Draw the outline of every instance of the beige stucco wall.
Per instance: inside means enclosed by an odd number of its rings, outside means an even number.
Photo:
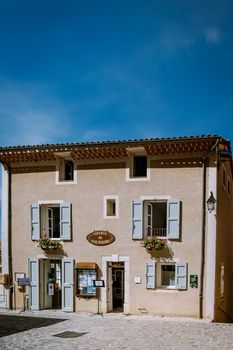
[[[63,200],[72,204],[72,215],[73,237],[71,242],[64,242],[63,246],[69,258],[74,258],[76,262],[81,261],[92,261],[98,264],[101,272],[102,257],[116,254],[129,257],[129,267],[130,271],[129,284],[129,313],[139,313],[141,308],[150,313],[161,315],[177,315],[198,317],[199,311],[199,289],[192,289],[189,285],[189,274],[200,274],[202,199],[202,167],[191,167],[151,168],[151,181],[129,182],[125,180],[126,168],[104,169],[96,169],[78,170],[77,177],[77,184],[55,185],[55,172],[50,172],[15,174],[12,177],[12,216],[13,248],[13,272],[28,272],[28,258],[44,254],[37,248],[37,244],[30,239],[30,205],[42,200]],[[143,196],[170,196],[182,201],[182,240],[170,242],[173,253],[173,260],[188,262],[188,289],[184,291],[155,289],[156,290],[146,290],[145,271],[145,265],[150,256],[138,241],[132,241],[132,201]],[[87,241],[86,235],[94,230],[107,230],[115,235],[116,239],[114,243],[103,247],[94,246]],[[104,195],[119,195],[119,219],[103,219],[103,199]],[[97,299],[85,299],[75,297],[76,311],[88,311],[97,312]],[[22,293],[17,292],[17,306],[22,308]],[[141,284],[135,284],[133,279],[137,276],[141,277]]]

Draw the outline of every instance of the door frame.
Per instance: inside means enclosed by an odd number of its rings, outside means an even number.
[[[112,310],[112,300],[110,300],[109,295],[111,292],[111,290],[109,294],[109,282],[110,284],[112,282],[109,277],[109,263],[119,262],[123,262],[124,264],[124,296],[123,313],[129,313],[129,302],[130,304],[129,295],[129,289],[130,291],[129,284],[129,256],[121,256],[117,254],[113,254],[112,256],[102,256],[102,269],[103,279],[105,282],[105,286],[101,291],[101,300],[102,312],[104,313],[111,312]]]
[[[74,312],[74,299],[75,301],[74,294],[74,259],[70,259],[59,256],[50,255],[52,256],[42,256],[35,258],[28,258],[29,266],[29,277],[30,275],[30,262],[37,262],[38,276],[38,281],[37,286],[35,283],[35,287],[37,287],[38,295],[37,294],[38,301],[35,307],[28,306],[34,310],[44,310],[41,308],[42,300],[42,290],[44,294],[45,283],[43,273],[43,269],[40,263],[44,260],[51,261],[57,260],[61,262],[61,278],[62,276],[61,282],[62,286],[61,293],[62,302],[60,311],[61,310],[69,312]],[[65,295],[65,290],[70,290],[70,294],[73,294],[73,297],[70,303],[66,304],[64,299]],[[65,266],[68,262],[72,267],[72,272],[65,271]],[[30,288],[34,287],[34,283],[29,289]],[[30,290],[29,295],[33,292]],[[43,281],[40,280],[43,279]]]

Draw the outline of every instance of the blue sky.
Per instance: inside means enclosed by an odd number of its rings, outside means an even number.
[[[229,0],[48,0],[0,0],[0,146],[51,143],[157,137],[166,137],[205,134],[218,134],[232,140],[233,132],[231,120],[233,112],[233,2]]]

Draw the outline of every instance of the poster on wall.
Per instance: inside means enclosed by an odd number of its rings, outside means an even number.
[[[78,269],[78,276],[77,280],[78,282],[77,291],[79,295],[90,296],[95,296],[96,294],[96,289],[93,282],[96,278],[96,276],[97,274],[95,269]]]

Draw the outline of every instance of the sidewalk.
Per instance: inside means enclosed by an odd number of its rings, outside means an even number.
[[[39,311],[33,312],[27,311],[20,314],[20,322],[25,322],[31,318],[37,322],[42,318],[49,319],[60,319],[61,322],[56,323],[39,328],[35,328],[0,338],[0,349],[12,349],[16,350],[21,349],[59,349],[70,350],[74,349],[81,350],[105,350],[132,349],[136,350],[153,349],[165,350],[170,349],[178,350],[201,349],[232,350],[233,338],[233,324],[219,324],[211,323],[206,320],[201,320],[185,318],[176,318],[145,316],[128,316],[121,314],[94,315],[83,313],[72,313],[68,314],[61,311],[52,311]],[[0,310],[0,319],[1,327],[5,327],[1,321],[2,317],[11,315],[14,321],[18,322],[19,311],[6,311]]]

